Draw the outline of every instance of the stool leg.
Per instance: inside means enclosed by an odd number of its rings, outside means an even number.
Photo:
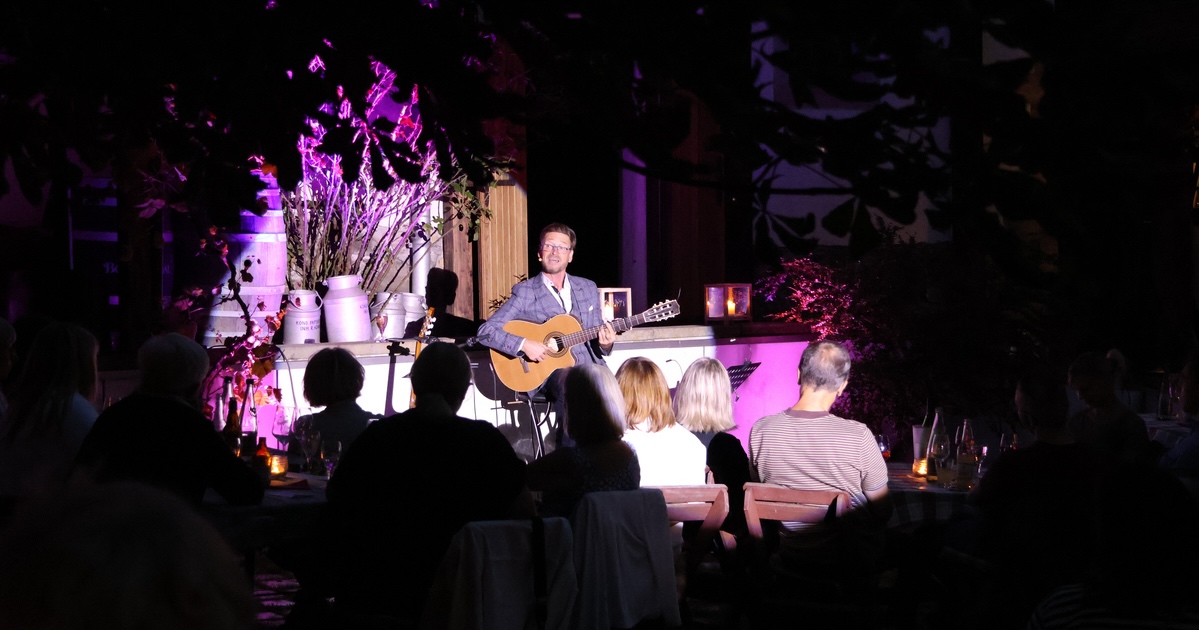
[[[538,459],[545,455],[545,451],[544,442],[541,433],[541,423],[537,413],[536,408],[531,398],[528,403],[531,419],[531,427],[533,434],[534,459]]]

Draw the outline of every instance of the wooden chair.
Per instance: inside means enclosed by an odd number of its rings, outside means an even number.
[[[861,615],[867,613],[847,594],[838,581],[824,574],[797,571],[785,566],[774,557],[769,532],[763,529],[762,521],[782,521],[815,524],[829,524],[850,510],[850,497],[846,492],[798,490],[773,484],[751,482],[744,485],[744,510],[751,543],[750,596],[754,601],[748,603],[747,609],[763,616],[755,621],[755,627],[787,627],[797,619],[806,619],[821,627],[856,627],[865,621]]]
[[[699,528],[694,537],[684,549],[687,572],[693,570],[711,548],[730,509],[727,487],[723,484],[708,484],[704,485],[654,486],[661,491],[666,502],[668,519],[671,524],[686,522],[700,522]]]

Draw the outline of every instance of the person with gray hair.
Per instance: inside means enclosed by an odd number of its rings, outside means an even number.
[[[851,364],[849,352],[839,343],[826,340],[810,343],[802,352],[798,370],[800,397],[792,407],[761,419],[751,428],[749,454],[751,479],[802,490],[843,491],[851,497],[851,511],[839,520],[845,525],[836,531],[794,523],[780,523],[780,554],[784,562],[802,557],[813,561],[826,552],[841,558],[853,557],[855,561],[848,564],[859,571],[858,580],[870,572],[860,570],[876,561],[881,552],[882,530],[893,509],[888,487],[888,470],[872,431],[862,422],[833,415],[830,410],[847,385]],[[835,571],[848,565],[833,561],[829,569]]]
[[[628,428],[625,412],[625,400],[617,380],[605,366],[582,364],[569,369],[564,380],[566,411],[565,428],[575,445],[561,447],[531,463],[527,472],[527,482],[531,490],[542,492],[541,515],[570,517],[583,495],[592,492],[634,490],[641,486],[640,461],[635,450],[622,439]]]
[[[98,482],[139,481],[169,490],[196,505],[200,503],[207,488],[212,488],[230,504],[249,505],[260,503],[264,492],[263,484],[249,466],[230,451],[200,409],[199,390],[209,365],[206,350],[194,341],[176,333],[168,333],[150,338],[140,347],[138,355],[140,377],[138,390],[102,412],[84,441],[75,463],[74,477]]]

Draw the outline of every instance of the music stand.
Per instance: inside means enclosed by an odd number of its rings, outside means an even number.
[[[732,391],[734,395],[734,400],[739,400],[739,396],[735,392],[761,364],[759,363],[751,363],[747,358],[744,363],[739,365],[727,368],[730,379]]]

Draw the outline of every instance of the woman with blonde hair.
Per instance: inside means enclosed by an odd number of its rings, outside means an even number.
[[[26,496],[57,492],[64,485],[76,454],[99,414],[93,403],[97,388],[97,364],[98,342],[92,334],[80,326],[66,323],[51,323],[41,330],[34,338],[21,373],[13,388],[13,395],[8,411],[0,421],[0,496]]]
[[[684,427],[676,423],[668,385],[660,368],[647,357],[635,357],[625,361],[617,371],[616,378],[624,398],[629,427],[623,439],[637,452],[642,469],[641,482],[642,486],[685,485],[698,485],[706,482],[706,450],[701,442]]]
[[[575,442],[575,446],[561,447],[529,464],[526,471],[526,482],[530,490],[543,492],[540,514],[550,516],[570,516],[582,495],[589,492],[631,490],[639,488],[641,475],[637,454],[620,439],[625,433],[624,401],[619,387],[607,367],[597,364],[582,364],[569,369],[564,380],[566,413],[565,422],[566,432]]]
[[[739,439],[727,432],[736,426],[733,417],[731,381],[727,371],[721,362],[713,358],[701,357],[688,366],[675,392],[674,405],[677,422],[691,431],[706,448],[706,461],[714,482],[728,486],[730,505],[741,505],[743,501],[743,486],[750,478],[748,457]],[[731,509],[722,529],[737,535],[745,534],[744,511]]]

